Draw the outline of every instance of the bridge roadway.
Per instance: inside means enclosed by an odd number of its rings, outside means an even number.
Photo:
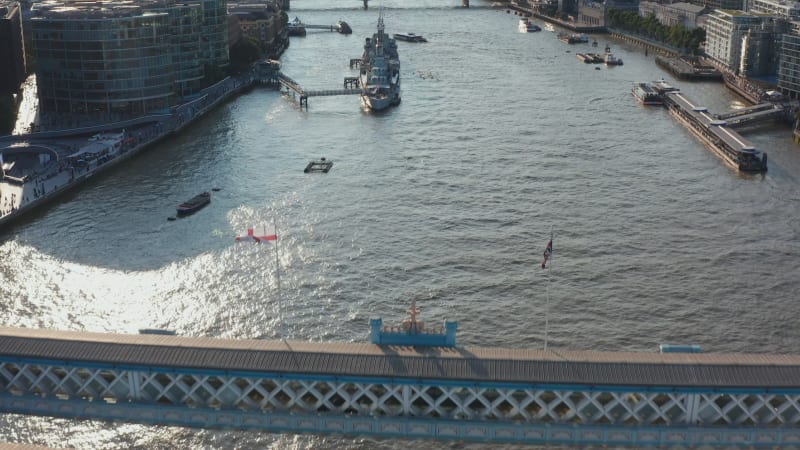
[[[364,344],[194,338],[163,335],[122,335],[0,327],[0,408],[1,412],[215,428],[252,429],[272,432],[341,434],[471,441],[565,444],[655,445],[769,447],[800,445],[800,355],[629,353],[459,347],[405,347]]]

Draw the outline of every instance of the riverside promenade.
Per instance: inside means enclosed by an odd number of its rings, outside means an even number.
[[[28,212],[56,198],[61,194],[79,185],[91,177],[116,165],[172,134],[177,133],[222,103],[252,87],[258,79],[254,72],[243,76],[226,78],[202,91],[189,101],[174,107],[168,112],[105,124],[42,131],[21,135],[0,136],[0,159],[2,167],[2,178],[0,182],[0,226],[6,225]],[[107,147],[93,152],[88,149],[92,146],[103,145]]]

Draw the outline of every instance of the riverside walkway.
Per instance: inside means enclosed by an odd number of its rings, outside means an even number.
[[[0,408],[1,412],[213,428],[264,430],[269,432],[316,433],[491,442],[586,445],[776,447],[800,444],[800,356],[694,353],[631,353],[393,345],[195,338],[166,335],[123,335],[0,327]]]

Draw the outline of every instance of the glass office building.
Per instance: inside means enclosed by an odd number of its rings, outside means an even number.
[[[172,1],[125,1],[100,2],[88,1],[58,2],[46,0],[36,4],[31,22],[34,53],[37,59],[37,79],[40,109],[43,114],[82,116],[112,120],[139,116],[162,111],[201,89],[204,75],[203,6],[199,3],[179,3]]]

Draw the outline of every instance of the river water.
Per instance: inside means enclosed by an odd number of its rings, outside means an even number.
[[[735,173],[661,109],[641,107],[630,93],[631,83],[669,77],[640,49],[596,35],[601,50],[607,42],[625,66],[608,68],[581,63],[573,53],[590,50],[589,44],[567,46],[549,32],[519,34],[516,16],[474,0],[471,9],[461,9],[457,0],[380,0],[364,12],[360,3],[296,0],[289,15],[311,24],[350,23],[352,36],[315,30],[293,41],[282,59],[283,71],[309,89],[338,89],[352,72],[347,62],[360,56],[364,39],[373,33],[382,6],[388,33],[413,32],[427,36],[429,44],[398,43],[402,62],[403,104],[378,115],[362,111],[356,96],[313,97],[305,111],[275,91],[258,88],[226,104],[187,129],[3,231],[0,249],[0,324],[14,326],[131,333],[141,328],[170,328],[182,335],[236,338],[278,338],[282,325],[288,339],[365,342],[370,316],[398,322],[413,299],[428,321],[459,320],[459,345],[535,348],[567,349],[653,351],[663,342],[700,344],[706,351],[792,353],[800,336],[795,303],[799,289],[800,154],[787,127],[763,128],[746,136],[769,154],[769,172],[761,176]],[[403,448],[408,442],[202,430],[9,416],[0,416],[0,441],[83,448]],[[745,105],[719,83],[674,82],[690,97],[716,113]],[[278,229],[281,291],[278,295],[274,247],[235,245],[233,237],[250,227],[273,223]],[[177,203],[217,186],[211,205],[189,218],[167,221]],[[335,162],[329,174],[303,174],[306,163],[323,156]],[[542,252],[553,230],[555,252],[550,271],[541,269]],[[465,445],[417,442],[422,449]]]

